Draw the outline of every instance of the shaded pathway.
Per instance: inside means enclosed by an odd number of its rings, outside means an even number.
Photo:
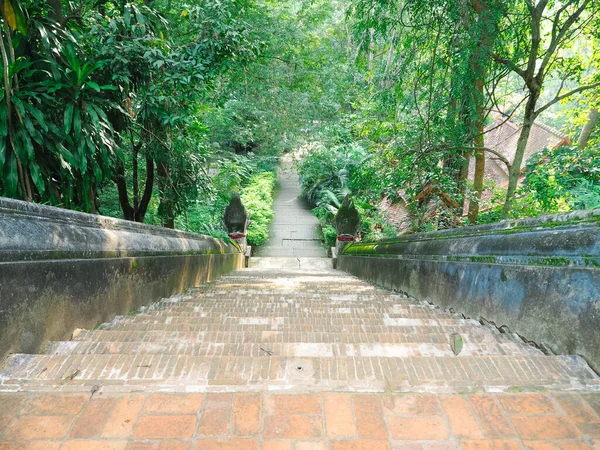
[[[268,244],[259,251],[259,256],[274,257],[326,257],[326,249],[322,246],[319,231],[319,224],[317,218],[311,214],[309,208],[301,198],[301,192],[298,175],[289,160],[283,161],[279,169],[278,178],[279,188],[274,203],[274,210],[275,214],[271,229],[271,238]]]

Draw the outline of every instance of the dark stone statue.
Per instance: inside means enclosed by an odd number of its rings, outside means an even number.
[[[239,193],[234,192],[229,204],[226,208],[224,214],[223,223],[227,231],[230,238],[239,244],[245,258],[245,267],[249,267],[249,263],[252,250],[251,246],[247,245],[246,235],[248,226],[251,224],[250,216],[243,205]]]
[[[232,238],[236,238],[233,236],[245,237],[247,228],[250,223],[250,217],[242,203],[239,193],[234,192],[228,206],[226,207],[223,222],[227,231]]]
[[[345,240],[351,240],[358,233],[361,221],[357,210],[347,194],[334,219],[334,226],[337,232],[338,240],[343,240],[339,238],[346,238]]]

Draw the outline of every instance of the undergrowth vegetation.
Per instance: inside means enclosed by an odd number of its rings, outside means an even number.
[[[276,179],[276,174],[273,172],[263,172],[252,176],[247,186],[241,191],[241,198],[242,202],[250,216],[251,222],[247,232],[247,238],[248,244],[255,246],[259,246],[265,243],[269,237],[269,227],[274,215],[273,208],[273,201]]]
[[[340,207],[345,196],[350,196],[361,217],[361,238],[365,240],[375,240],[396,235],[397,231],[392,224],[387,222],[375,206],[381,193],[380,179],[373,170],[372,156],[359,143],[350,141],[350,136],[341,132],[342,128],[328,130],[327,136],[330,136],[330,146],[320,143],[308,148],[304,151],[298,163],[298,169],[303,193],[314,207],[313,213],[320,221],[326,245],[330,247],[335,245],[337,234],[332,224],[335,215]]]

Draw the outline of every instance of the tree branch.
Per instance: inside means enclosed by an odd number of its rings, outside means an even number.
[[[557,94],[552,100],[540,108],[535,112],[536,116],[540,114],[549,108],[556,103],[574,94],[598,87],[600,87],[600,81],[592,84],[588,85],[581,86],[566,93],[562,95]]]
[[[524,70],[519,67],[513,62],[506,58],[503,58],[496,54],[494,54],[493,59],[497,62],[503,65],[520,76],[522,78],[525,80],[526,74],[525,70]]]
[[[494,155],[508,167],[506,168],[510,170],[511,164],[506,158],[506,157],[497,151],[486,147],[455,147],[448,150],[452,150],[454,149],[459,150],[463,150],[484,151],[490,153]]]

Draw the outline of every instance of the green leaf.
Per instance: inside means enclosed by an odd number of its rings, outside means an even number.
[[[73,118],[73,114],[74,104],[72,103],[68,103],[65,108],[64,115],[64,133],[69,134],[71,130],[71,126]]]
[[[12,97],[13,103],[19,113],[20,118],[22,122],[30,136],[36,140],[42,146],[42,139],[41,135],[34,125],[26,111],[24,105],[18,97]]]
[[[4,137],[7,136],[8,130],[7,110],[6,105],[4,101],[3,100],[0,104],[0,137]]]
[[[22,149],[25,151],[25,155],[20,152],[20,157],[22,161],[26,160],[31,161],[34,159],[34,148],[33,143],[29,135],[23,131],[19,131],[18,134],[23,145]]]
[[[37,121],[44,131],[48,131],[48,125],[46,124],[44,116],[42,112],[38,109],[32,105],[26,102],[25,107],[30,113]]]
[[[131,16],[130,7],[128,4],[124,9],[124,21],[126,26],[129,27],[131,23]]]
[[[87,80],[86,85],[94,90],[99,93],[101,91],[100,86],[96,83],[92,81],[88,81]]]
[[[145,24],[145,19],[143,15],[136,9],[135,13],[137,22],[140,24]]]
[[[31,162],[29,166],[31,176],[34,183],[40,194],[44,194],[46,188],[43,177],[42,177],[39,165],[35,162]]]
[[[19,0],[12,0],[16,21],[16,28],[22,35],[26,36],[28,31],[27,29],[27,25],[25,16],[20,4]]]
[[[103,175],[102,170],[99,164],[95,164],[94,167],[94,173],[96,182],[99,183],[102,181]]]
[[[96,105],[92,103],[87,103],[86,105],[88,109],[94,109],[94,110],[98,116],[100,118],[106,121],[108,120],[107,116],[103,110],[99,107]]]
[[[72,166],[76,164],[75,158],[74,157],[72,153],[61,144],[59,143],[57,147],[58,151],[59,150],[62,157],[66,163],[70,166]]]
[[[17,193],[18,183],[17,162],[15,154],[12,151],[9,156],[8,161],[5,168],[5,182],[4,186],[6,191],[7,196],[11,197],[15,197]]]
[[[22,102],[19,97],[13,96],[11,100],[16,109],[19,114],[21,119],[26,115],[24,107]]]
[[[79,108],[74,109],[73,118],[73,127],[75,140],[79,140],[80,139],[81,131],[81,112]]]
[[[7,138],[3,137],[0,137],[0,176],[2,173],[3,168],[6,160]]]
[[[83,139],[79,141],[77,149],[77,160],[79,167],[78,166],[79,170],[83,175],[87,170],[87,158],[85,153],[85,149],[86,145],[85,140],[84,141]]]
[[[454,354],[457,355],[462,351],[464,343],[462,336],[458,333],[452,333],[451,336],[451,347],[453,351]]]
[[[100,127],[100,124],[98,116],[94,108],[91,107],[87,104],[86,103],[85,108],[85,109],[93,125],[98,128]]]

